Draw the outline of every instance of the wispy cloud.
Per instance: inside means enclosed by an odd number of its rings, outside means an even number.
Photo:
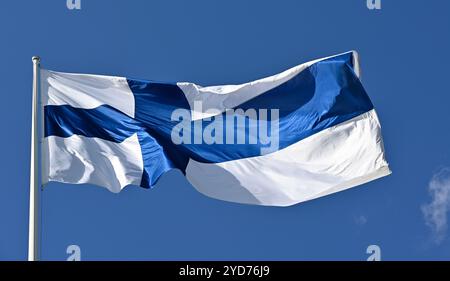
[[[366,224],[368,220],[366,216],[362,215],[360,215],[354,218],[355,222],[357,225],[362,226]]]
[[[431,202],[422,206],[422,211],[426,222],[428,226],[432,229],[434,241],[439,244],[446,238],[447,226],[447,214],[450,209],[450,168],[443,168],[434,174],[428,185],[428,190],[432,198]]]

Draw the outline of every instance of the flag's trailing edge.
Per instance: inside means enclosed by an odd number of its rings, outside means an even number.
[[[372,104],[359,79],[359,65],[355,51],[305,63],[273,76],[243,84],[202,87],[192,83],[166,83],[107,76],[65,73],[41,70],[41,88],[44,107],[45,135],[43,150],[44,182],[53,181],[77,184],[88,183],[105,187],[117,193],[127,185],[139,185],[146,188],[152,187],[163,173],[174,168],[180,169],[195,188],[205,195],[222,200],[249,204],[287,206],[347,189],[390,174],[384,153],[380,124]],[[277,109],[276,125],[271,133],[278,135],[277,146],[268,153],[261,154],[262,143],[222,144],[218,142],[210,144],[196,142],[175,144],[172,133],[181,123],[172,116],[178,110],[189,111],[189,119],[183,135],[192,135],[194,140],[200,133],[195,128],[195,123],[211,124],[216,120],[230,118],[229,109],[242,109],[231,112],[231,118],[237,117],[248,109]],[[223,126],[235,135],[243,134],[250,138],[252,126],[258,127],[260,123],[252,123],[252,116],[245,115],[246,124]],[[202,108],[194,106],[200,103]]]

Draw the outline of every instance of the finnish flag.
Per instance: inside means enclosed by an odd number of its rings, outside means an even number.
[[[136,185],[150,189],[164,173],[172,169],[179,169],[199,192],[217,199],[241,203],[276,206],[287,206],[347,189],[390,174],[385,157],[380,124],[374,107],[360,81],[358,57],[355,51],[316,60],[299,65],[276,75],[240,85],[202,86],[187,82],[169,83],[108,76],[66,73],[41,70],[41,91],[44,108],[43,183],[51,181],[75,184],[94,184],[119,193],[126,185]]]

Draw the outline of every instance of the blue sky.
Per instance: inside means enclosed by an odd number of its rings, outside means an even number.
[[[43,192],[41,254],[43,260],[66,260],[66,247],[72,244],[80,245],[82,260],[229,260],[367,260],[366,248],[373,243],[381,247],[383,260],[450,260],[450,241],[446,232],[446,216],[450,195],[450,163],[449,96],[450,3],[446,1],[382,1],[382,9],[377,11],[367,9],[365,0],[239,1],[182,1],[130,1],[82,0],[82,9],[78,11],[67,10],[65,1],[7,1],[1,2],[0,15],[1,90],[3,107],[0,113],[2,124],[0,174],[2,181],[0,191],[0,260],[24,260],[27,255],[29,148],[31,112],[32,55],[41,55],[43,68],[61,71],[115,75],[165,81],[189,81],[204,85],[241,83],[274,74],[305,61],[356,49],[361,55],[363,83],[375,106],[381,120],[387,156],[393,175],[341,193],[287,208],[248,206],[210,199],[195,191],[178,171],[172,171],[162,177],[152,191],[130,186],[118,195],[101,188],[50,183]],[[430,196],[429,186],[437,196]]]

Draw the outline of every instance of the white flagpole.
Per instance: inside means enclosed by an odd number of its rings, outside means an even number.
[[[39,257],[38,237],[39,219],[39,201],[38,166],[38,115],[38,98],[39,86],[40,58],[36,56],[32,57],[33,67],[33,86],[32,109],[32,118],[31,141],[30,177],[30,191],[29,214],[29,234],[28,261],[37,261]]]

